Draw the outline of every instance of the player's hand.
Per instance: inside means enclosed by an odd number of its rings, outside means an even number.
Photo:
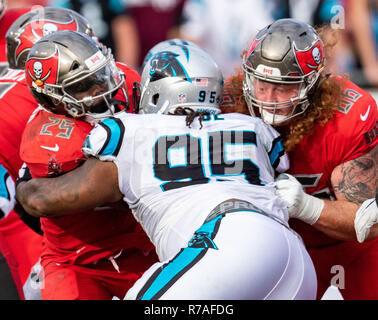
[[[13,180],[5,168],[1,165],[0,166],[0,219],[6,217],[13,209],[15,205],[15,184]]]
[[[367,200],[363,202],[361,206],[356,213],[354,224],[357,239],[360,243],[364,242],[370,233],[370,229],[374,224],[378,223],[378,214],[377,199],[373,198]]]
[[[32,177],[29,169],[26,164],[24,162],[19,171],[18,176],[16,183],[16,187],[22,182],[26,182],[32,179]]]
[[[286,204],[289,214],[290,218],[296,218],[301,220],[311,225],[315,223],[319,218],[322,210],[324,206],[324,201],[310,195],[306,194],[302,186],[295,177],[289,174],[284,173],[279,175],[276,180],[276,185],[279,196],[283,199]]]
[[[21,205],[16,198],[16,204],[15,202],[14,210],[18,215],[23,222],[34,231],[42,235],[43,233],[41,229],[40,219],[36,217],[29,215],[24,209]],[[29,169],[26,164],[25,162],[21,167],[19,171],[18,176],[16,183],[16,188],[22,182],[26,182],[32,179],[32,177]]]

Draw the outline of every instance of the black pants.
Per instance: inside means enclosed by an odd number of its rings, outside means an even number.
[[[11,271],[4,256],[3,256],[1,252],[0,253],[0,300],[20,300],[20,299],[17,288],[12,276]]]

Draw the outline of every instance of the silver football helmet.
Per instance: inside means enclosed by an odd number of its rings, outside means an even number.
[[[223,80],[222,72],[211,56],[197,46],[180,46],[172,45],[154,54],[145,65],[142,74],[140,87],[141,91],[139,103],[139,113],[149,113],[172,114],[177,107],[188,107],[195,111],[204,111],[215,114],[220,112],[219,104],[221,99]]]
[[[92,37],[94,36],[93,31],[87,20],[84,17],[72,10],[63,8],[43,7],[38,7],[38,9],[32,10],[19,17],[11,26],[8,30],[6,35],[7,49],[7,58],[10,68],[15,69],[24,69],[27,56],[32,46],[43,37],[57,31],[66,30],[70,30],[85,33]]]
[[[87,116],[86,120],[90,122],[97,122],[128,107],[128,97],[124,74],[116,65],[110,50],[85,34],[73,31],[58,31],[45,37],[34,45],[30,51],[25,66],[25,74],[27,83],[32,93],[41,106],[55,113],[67,114],[73,117],[80,117]]]
[[[6,10],[6,4],[7,4],[6,0],[0,0],[0,20],[4,14]]]
[[[251,114],[262,118],[264,122],[274,125],[279,125],[296,116],[303,113],[309,105],[308,96],[310,91],[316,83],[324,67],[325,59],[323,44],[317,32],[308,24],[292,19],[280,19],[265,28],[258,33],[250,46],[248,52],[243,58],[243,70],[244,74],[243,91]],[[286,101],[273,101],[259,98],[259,91],[264,90],[270,84],[274,84],[283,91],[291,90],[292,94]]]

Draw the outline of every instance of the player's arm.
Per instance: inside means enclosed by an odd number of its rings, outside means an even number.
[[[292,176],[284,174],[280,175],[277,181],[277,190],[286,203],[291,218],[297,218],[313,226],[331,237],[343,240],[354,240],[358,239],[361,242],[365,240],[370,240],[378,235],[378,210],[375,202],[375,198],[377,182],[377,175],[376,162],[378,151],[378,146],[366,154],[355,159],[344,163],[336,167],[332,173],[331,178],[331,182],[335,192],[336,197],[336,201],[332,201],[325,199],[320,199],[305,193],[299,182]],[[355,226],[355,222],[356,214],[361,216],[359,230]],[[365,233],[366,239],[360,234]],[[369,231],[368,226],[372,226]]]
[[[118,169],[114,163],[101,161],[94,158],[90,158],[81,166],[70,172],[55,178],[39,178],[18,184],[16,192],[16,198],[28,213],[34,216],[40,217],[53,216],[59,216],[86,209],[93,208],[103,205],[116,202],[122,199],[122,194],[119,189],[118,180]]]
[[[358,158],[344,163],[336,167],[333,171],[331,177],[331,181],[337,200],[335,201],[324,200],[324,207],[319,218],[314,226],[325,233],[335,237],[347,240],[355,240],[356,236],[355,219],[357,211],[366,200],[375,198],[377,185],[377,171],[378,145],[368,153]],[[365,219],[367,223],[374,223],[374,219],[378,220],[378,211],[373,200],[371,200],[372,203],[368,210],[370,211],[362,214],[368,214],[372,217]],[[378,225],[376,224],[371,227],[367,240],[372,239],[378,235]]]

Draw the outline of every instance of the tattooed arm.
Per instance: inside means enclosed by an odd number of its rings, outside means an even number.
[[[88,209],[110,203],[114,203],[122,199],[122,195],[119,189],[118,180],[118,173],[116,165],[112,162],[106,162],[100,161],[94,158],[90,158],[81,166],[70,172],[55,178],[41,178],[33,179],[27,182],[20,183],[17,187],[16,197],[26,211],[30,214],[37,217],[55,216],[59,216],[71,213],[75,211]]]
[[[331,181],[337,200],[335,201],[324,200],[324,207],[318,220],[313,226],[330,236],[343,240],[356,240],[356,235],[354,225],[354,220],[356,212],[363,202],[368,199],[375,197],[377,185],[377,171],[378,145],[368,153],[356,159],[349,161],[338,166],[333,171],[331,177]],[[378,223],[371,228],[367,241],[378,236]]]

